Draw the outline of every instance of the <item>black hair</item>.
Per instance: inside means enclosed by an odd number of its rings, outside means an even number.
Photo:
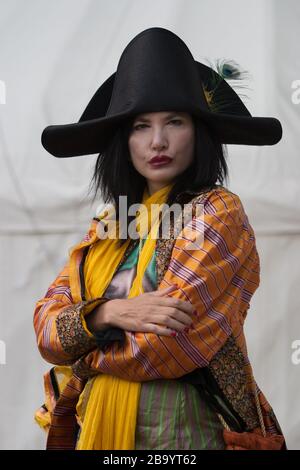
[[[94,189],[93,203],[99,192],[104,203],[113,203],[116,211],[116,219],[119,220],[119,195],[127,196],[127,207],[142,202],[143,193],[146,185],[146,178],[139,173],[131,162],[128,141],[134,120],[133,118],[122,122],[104,150],[97,158],[89,190]],[[194,158],[189,167],[177,176],[167,198],[166,205],[171,206],[179,192],[187,190],[196,191],[213,188],[217,183],[223,185],[224,180],[227,181],[228,169],[226,161],[227,147],[220,142],[212,130],[198,117],[192,116],[195,128],[195,141]],[[127,215],[127,228],[134,217]],[[126,242],[125,238],[120,238],[120,245]]]

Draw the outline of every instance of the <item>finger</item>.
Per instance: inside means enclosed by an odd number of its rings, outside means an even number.
[[[170,309],[169,307],[163,309],[159,308],[158,310],[156,306],[153,306],[152,313],[152,319],[153,317],[152,323],[158,324],[160,326],[169,328],[173,329],[177,331],[182,331],[186,328],[192,326],[193,322],[191,316],[188,315],[179,310]],[[164,313],[164,315],[161,314]]]
[[[179,288],[178,287],[176,284],[173,284],[165,288],[157,290],[152,292],[153,295],[160,296],[166,295],[166,294],[175,290]]]
[[[167,326],[173,330],[178,331],[183,331],[187,328],[189,328],[192,326],[192,322],[191,318],[184,314],[179,314],[175,317],[173,316],[168,318]]]
[[[194,306],[189,302],[181,299],[176,299],[171,296],[170,296],[163,298],[164,305],[170,307],[172,307],[189,315],[196,314]]]
[[[187,301],[185,301],[181,299],[175,299],[171,296],[167,297],[165,297],[163,302],[167,302],[167,304],[164,303],[163,305],[172,306],[178,309],[180,309],[190,315],[192,314],[196,314],[195,309],[191,303]],[[156,296],[163,297],[168,294],[180,288],[177,284],[171,284],[171,285],[163,289],[161,289],[151,292],[151,294]]]
[[[177,310],[175,316],[173,315],[172,314],[171,319],[173,319],[181,325],[182,325],[183,328],[188,327],[192,327],[193,325],[193,320],[191,317],[191,315],[189,315],[179,310]],[[170,325],[176,329],[177,329],[175,325],[174,324]]]
[[[173,336],[171,337],[177,336],[178,332],[178,331],[173,330],[172,328],[160,326],[160,325],[150,323],[148,324],[144,324],[142,328],[139,329],[140,332],[148,333],[152,333],[157,335],[168,336]]]

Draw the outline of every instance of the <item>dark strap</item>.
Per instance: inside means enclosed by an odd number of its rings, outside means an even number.
[[[179,378],[179,381],[188,383],[194,386],[203,400],[209,405],[211,409],[217,413],[221,414],[226,422],[230,427],[232,431],[243,432],[246,430],[246,424],[234,409],[219,387],[211,372],[207,366],[203,368],[200,368],[184,376]]]

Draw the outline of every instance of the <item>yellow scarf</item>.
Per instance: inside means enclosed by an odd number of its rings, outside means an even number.
[[[140,382],[127,381],[111,375],[99,374],[88,382],[80,397],[77,407],[78,416],[81,423],[81,432],[77,446],[77,450],[133,450],[135,446],[135,429],[141,386]],[[139,213],[136,218],[137,230],[141,239],[146,238],[138,260],[136,276],[131,287],[128,298],[137,296],[144,292],[142,282],[145,271],[152,257],[156,244],[156,234],[158,234],[160,205],[165,202],[173,184],[169,184],[150,196],[146,188],[144,192],[142,204],[139,208]],[[117,239],[111,239],[108,234],[107,239],[101,239],[91,247],[85,261],[84,272],[86,287],[86,298],[90,299],[102,296],[110,283],[128,245],[129,240],[121,248],[117,246]],[[100,219],[112,220],[112,210],[100,214]],[[116,233],[118,233],[119,225],[115,220]],[[151,204],[157,204],[158,206],[151,208]]]

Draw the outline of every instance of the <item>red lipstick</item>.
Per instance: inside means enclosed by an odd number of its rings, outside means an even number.
[[[166,155],[156,155],[156,156],[152,158],[149,162],[152,166],[159,166],[167,164],[171,162],[172,160],[172,158]]]

